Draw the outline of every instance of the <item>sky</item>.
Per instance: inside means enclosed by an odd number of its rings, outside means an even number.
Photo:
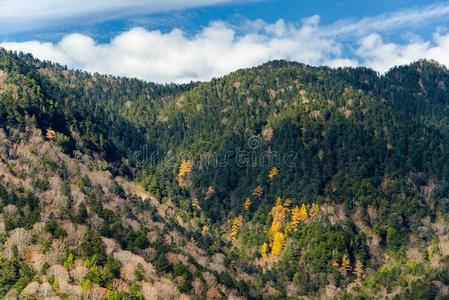
[[[0,47],[30,53],[38,58],[58,62],[71,68],[120,76],[132,77],[161,83],[203,81],[222,76],[238,69],[256,66],[273,59],[284,59],[318,66],[325,65],[332,67],[349,66],[367,66],[381,73],[396,65],[407,64],[422,58],[434,59],[449,67],[449,1],[397,0],[242,0],[20,0],[0,0]]]

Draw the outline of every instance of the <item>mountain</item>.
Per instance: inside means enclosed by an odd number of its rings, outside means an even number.
[[[433,61],[422,61],[394,68],[382,76],[368,68],[340,68],[314,67],[286,61],[274,61],[203,83],[161,85],[136,80],[69,70],[63,66],[37,60],[30,56],[0,50],[0,240],[0,296],[10,299],[20,298],[167,299],[240,299],[361,298],[430,299],[448,296],[449,228],[448,222],[449,202],[449,70]]]

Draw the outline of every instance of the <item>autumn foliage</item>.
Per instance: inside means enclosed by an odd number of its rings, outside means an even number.
[[[192,165],[190,160],[183,160],[179,168],[178,177],[178,182],[179,186],[183,188],[187,187],[187,176],[191,173],[192,169]]]
[[[270,169],[268,176],[270,182],[272,182],[275,177],[279,174],[279,169],[276,167],[274,167]]]
[[[235,217],[232,223],[230,235],[231,236],[231,240],[234,241],[236,240],[239,232],[239,230],[242,224],[242,218],[240,215],[239,217]]]

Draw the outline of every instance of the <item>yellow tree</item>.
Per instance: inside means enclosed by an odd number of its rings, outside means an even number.
[[[274,237],[276,233],[280,231],[285,220],[285,216],[287,209],[282,204],[280,197],[277,197],[275,206],[272,208],[271,212],[272,220],[272,224],[270,230],[270,239],[272,240]]]
[[[307,209],[305,205],[306,204],[302,204],[302,205],[299,211],[299,221],[306,221],[308,217]]]
[[[192,167],[191,161],[189,160],[183,160],[179,168],[178,175],[178,183],[180,187],[185,188],[187,185],[187,183],[186,179],[187,175],[191,173]]]
[[[268,177],[271,183],[273,181],[274,177],[276,177],[279,173],[279,169],[276,167],[272,167],[270,171],[269,172]]]
[[[284,244],[284,240],[285,238],[283,233],[281,232],[277,232],[274,236],[272,248],[272,256],[276,257],[280,255],[282,251]]]
[[[294,232],[298,227],[300,220],[301,222],[301,217],[300,212],[301,214],[301,209],[297,206],[291,210],[292,213],[290,225],[290,227]]]
[[[260,249],[260,253],[263,258],[266,258],[268,255],[268,244],[265,242],[264,242],[261,247]]]
[[[243,203],[243,207],[245,211],[248,211],[252,204],[252,202],[250,198],[246,198]]]
[[[342,273],[346,274],[350,273],[351,269],[352,269],[351,264],[351,263],[347,254],[344,254],[341,261],[340,270]]]
[[[230,237],[231,235],[231,240],[234,241],[236,240],[238,235],[239,229],[242,223],[242,218],[240,215],[239,217],[235,217],[232,224],[231,228]]]
[[[198,198],[194,197],[193,199],[192,197],[192,207],[197,210],[201,210],[201,208]]]

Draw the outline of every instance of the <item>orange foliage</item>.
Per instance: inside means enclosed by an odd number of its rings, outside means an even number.
[[[183,188],[187,187],[187,185],[186,176],[191,173],[192,167],[190,160],[183,160],[179,168],[178,176],[178,180],[179,186]]]
[[[55,131],[51,129],[47,129],[46,134],[47,139],[48,139],[52,140],[56,138],[56,133]]]

